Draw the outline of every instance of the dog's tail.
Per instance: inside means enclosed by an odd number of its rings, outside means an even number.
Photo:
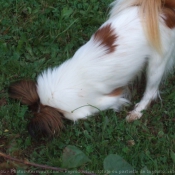
[[[145,19],[145,21],[143,26],[146,32],[148,39],[153,47],[160,53],[162,52],[162,48],[160,35],[159,22],[159,15],[161,11],[162,4],[162,0],[137,0],[140,4],[140,10],[141,18],[142,18],[144,22]]]
[[[54,108],[47,106],[41,105],[39,97],[37,91],[37,86],[35,82],[31,80],[21,80],[10,85],[9,90],[9,96],[14,99],[18,100],[23,104],[29,106],[29,108],[33,114],[34,117],[33,117],[28,125],[28,129],[31,136],[35,137],[39,137],[43,136],[48,137],[52,136],[55,134],[60,132],[60,131],[63,127],[62,117],[60,113]]]
[[[162,7],[168,2],[168,4],[170,0],[116,0],[114,3],[110,4],[114,7],[111,10],[111,11],[110,15],[113,16],[117,14],[121,11],[129,7],[134,6],[138,6],[141,19],[141,21],[145,21],[143,23],[143,27],[147,36],[148,40],[153,47],[160,53],[162,52],[162,48],[160,35],[159,22],[159,16],[161,12]],[[172,0],[170,1],[174,1]]]

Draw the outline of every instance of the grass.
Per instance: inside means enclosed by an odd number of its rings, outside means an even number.
[[[124,121],[127,114],[128,108],[117,114],[112,111],[106,111],[97,116],[84,121],[80,121],[74,124],[68,121],[65,122],[65,128],[61,136],[50,140],[35,141],[29,135],[26,128],[30,115],[26,106],[21,106],[19,103],[8,98],[7,89],[10,83],[22,79],[35,79],[38,74],[43,70],[48,67],[56,66],[72,56],[77,49],[89,39],[89,38],[107,18],[108,6],[113,0],[81,0],[83,1],[76,0],[72,1],[66,0],[48,0],[32,0],[28,1],[22,0],[7,0],[0,2],[0,80],[0,151],[4,152],[20,159],[27,159],[32,162],[54,166],[61,167],[63,149],[68,145],[74,145],[82,150],[92,161],[80,168],[87,170],[102,172],[103,168],[103,161],[108,154],[118,154],[128,162],[139,172],[143,167],[147,167],[154,174],[168,174],[168,171],[175,169],[175,164],[171,153],[175,151],[175,92],[175,78],[173,73],[161,88],[163,102],[155,102],[153,106],[145,113],[142,119],[133,123],[128,123]],[[4,159],[0,157],[0,169],[17,165],[4,164]],[[138,102],[141,95],[139,91],[135,94],[133,103]],[[21,164],[17,166],[23,167]]]

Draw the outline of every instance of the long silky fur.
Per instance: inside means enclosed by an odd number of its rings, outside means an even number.
[[[63,127],[62,117],[60,113],[54,108],[40,104],[39,96],[38,96],[36,83],[34,81],[30,80],[22,80],[11,84],[8,91],[9,93],[10,98],[12,98],[16,100],[19,100],[22,104],[27,105],[28,105],[29,109],[32,113],[33,117],[28,125],[28,130],[32,137],[42,137],[40,136],[49,137],[59,133]]]
[[[63,123],[61,114],[54,108],[47,106],[40,105],[39,112],[35,113],[33,118],[28,125],[28,130],[32,137],[37,137],[37,138],[42,136],[47,137],[51,137],[56,134],[60,133],[60,132],[63,127]]]
[[[10,98],[12,98],[20,101],[21,103],[29,106],[34,104],[38,102],[39,101],[39,97],[36,88],[37,90],[36,85],[36,83],[34,81],[30,80],[22,80],[11,84],[8,91],[9,93]]]

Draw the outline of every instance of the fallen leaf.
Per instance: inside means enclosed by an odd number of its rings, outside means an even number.
[[[135,173],[134,168],[120,156],[116,154],[113,154],[109,155],[105,158],[104,163],[104,169],[106,173],[107,171],[107,174],[112,175],[120,174],[123,175],[134,175]]]
[[[66,147],[63,152],[62,161],[62,167],[65,168],[76,168],[81,166],[88,162],[90,162],[90,159],[78,148],[74,146],[69,145],[69,146]]]
[[[128,146],[134,146],[135,145],[135,141],[133,140],[128,140],[127,142]]]

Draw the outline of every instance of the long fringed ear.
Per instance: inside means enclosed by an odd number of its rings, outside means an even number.
[[[9,88],[9,96],[14,99],[18,100],[23,104],[28,105],[34,116],[28,125],[28,129],[31,136],[35,138],[44,137],[49,137],[59,133],[63,127],[62,116],[55,108],[47,106],[43,106],[42,104],[39,104],[39,97],[37,91],[37,87],[35,82],[30,80],[23,80],[13,83]]]
[[[12,98],[18,100],[23,104],[28,105],[31,110],[33,111],[37,111],[38,109],[39,97],[37,91],[37,87],[35,82],[31,80],[20,80],[22,81],[18,81],[10,85],[8,91],[10,98]]]
[[[63,127],[62,115],[54,108],[47,106],[40,105],[40,110],[39,112],[34,114],[34,117],[28,125],[28,129],[31,136],[35,138],[44,137],[51,137],[55,135],[55,134],[59,134],[59,133]]]

